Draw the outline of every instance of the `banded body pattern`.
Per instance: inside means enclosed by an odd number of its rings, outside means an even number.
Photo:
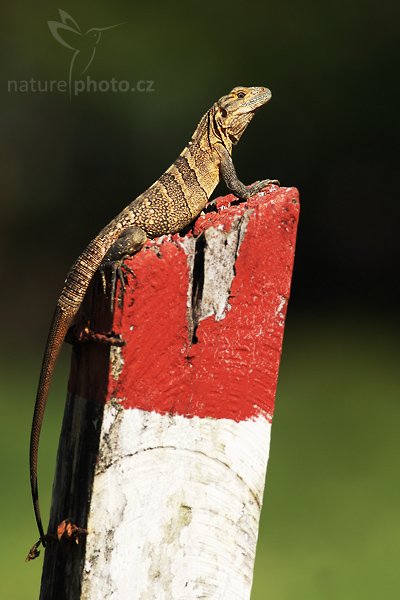
[[[47,537],[44,532],[39,505],[37,479],[37,469],[39,438],[53,370],[66,333],[72,324],[95,272],[102,265],[122,263],[125,257],[130,256],[142,248],[147,239],[177,232],[192,222],[206,205],[219,180],[223,178],[228,188],[244,200],[267,185],[271,180],[261,181],[247,188],[237,177],[231,156],[232,145],[237,143],[257,109],[267,103],[271,97],[270,91],[263,87],[244,87],[240,85],[214,103],[200,121],[190,141],[175,161],[158,180],[117,215],[90,243],[71,268],[57,302],[43,359],[32,423],[30,451],[30,471],[33,505],[40,538],[30,551],[28,558],[36,558],[39,544],[45,545]]]

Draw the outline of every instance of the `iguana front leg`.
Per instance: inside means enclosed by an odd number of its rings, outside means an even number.
[[[222,144],[219,144],[216,149],[221,159],[220,166],[221,177],[222,177],[228,189],[230,189],[239,199],[246,200],[260,191],[269,184],[272,183],[280,185],[278,180],[272,180],[268,179],[260,181],[248,187],[239,180],[230,154]]]
[[[271,93],[266,87],[248,87],[238,86],[215,102],[202,118],[189,143],[178,158],[154,184],[133,201],[100,231],[74,263],[68,275],[56,305],[43,358],[32,422],[30,448],[30,474],[32,501],[40,539],[29,554],[29,559],[37,557],[39,544],[45,545],[48,538],[44,531],[39,505],[37,473],[39,441],[52,375],[64,338],[80,307],[92,278],[101,265],[111,267],[114,273],[113,298],[118,275],[122,277],[123,259],[136,253],[144,245],[147,236],[152,238],[177,232],[190,223],[206,205],[221,176],[232,191],[244,200],[267,184],[268,180],[256,184],[247,189],[238,179],[228,152],[239,140],[257,110],[271,100]]]
[[[111,269],[111,293],[110,295],[111,309],[112,311],[114,304],[117,280],[121,281],[122,295],[125,290],[125,284],[124,273],[128,273],[133,274],[132,270],[123,262],[141,250],[146,241],[147,236],[143,229],[134,226],[127,228],[111,247],[105,256],[103,261],[99,269],[101,274],[104,292],[106,293],[106,288],[105,269]]]

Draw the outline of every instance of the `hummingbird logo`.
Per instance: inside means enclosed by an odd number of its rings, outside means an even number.
[[[91,28],[83,32],[73,17],[63,10],[59,8],[59,14],[61,21],[48,21],[48,25],[51,33],[56,41],[73,52],[72,58],[70,64],[68,81],[70,98],[71,98],[72,84],[73,78],[82,75],[87,71],[94,59],[97,45],[100,41],[103,32],[120,26],[125,23],[121,23],[103,28]]]

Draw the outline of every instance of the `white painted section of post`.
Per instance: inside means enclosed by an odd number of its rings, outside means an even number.
[[[99,459],[96,470],[88,523],[88,533],[81,598],[87,600],[188,600],[200,598],[211,600],[245,600],[250,597],[260,514],[269,449],[271,423],[262,415],[254,420],[236,422],[232,420],[162,415],[137,409],[124,410],[118,403],[106,404],[102,429]]]

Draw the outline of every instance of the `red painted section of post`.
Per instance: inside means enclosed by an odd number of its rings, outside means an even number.
[[[262,192],[245,203],[229,206],[235,198],[232,194],[216,200],[218,212],[212,212],[198,218],[193,232],[195,237],[212,226],[229,231],[233,221],[250,209],[251,214],[237,260],[225,318],[218,321],[212,316],[200,321],[197,331],[197,343],[191,343],[187,316],[189,277],[188,260],[180,235],[170,236],[151,242],[128,263],[135,274],[126,293],[123,312],[117,305],[111,329],[121,335],[126,344],[122,350],[123,359],[130,369],[123,369],[116,382],[110,371],[106,398],[106,402],[116,396],[123,399],[123,407],[189,416],[228,418],[238,421],[255,417],[260,414],[272,417],[286,311],[290,290],[299,208],[297,188],[279,188],[271,185],[266,192]],[[73,375],[70,381],[70,390],[87,397],[87,378],[93,379],[91,368],[82,382]],[[89,396],[104,400],[103,389],[91,384]]]
[[[116,309],[113,330],[121,334],[126,343],[121,356],[130,369],[123,369],[116,382],[110,373],[107,400],[117,395],[124,407],[188,416],[227,418],[237,421],[254,418],[261,414],[272,418],[287,303],[289,297],[299,208],[297,189],[271,186],[245,203],[229,206],[234,197],[228,196],[217,200],[218,212],[208,213],[197,220],[194,232],[195,236],[210,227],[221,227],[228,231],[234,218],[250,208],[252,212],[236,263],[236,272],[228,301],[230,306],[222,320],[218,321],[212,316],[201,321],[197,330],[198,343],[191,344],[187,322],[189,273],[186,252],[178,235],[150,243],[128,263],[136,275],[129,287],[123,311]]]

